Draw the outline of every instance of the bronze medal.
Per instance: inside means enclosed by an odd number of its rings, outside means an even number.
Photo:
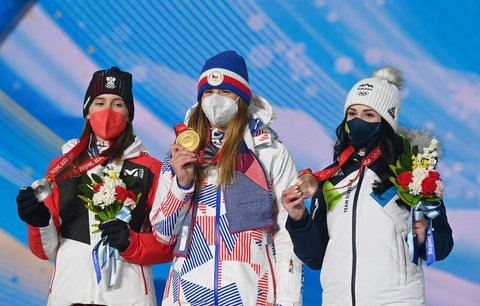
[[[318,182],[314,175],[309,173],[307,173],[302,175],[298,178],[294,184],[296,186],[298,190],[301,194],[303,199],[310,198],[317,191],[318,187]]]
[[[198,134],[194,131],[190,129],[189,129],[182,132],[177,136],[176,140],[176,144],[180,145],[187,150],[194,152],[197,151],[200,144],[200,139]]]
[[[39,202],[42,202],[49,197],[53,188],[53,183],[45,179],[40,179],[35,181],[34,181],[31,186],[34,191],[35,196]]]

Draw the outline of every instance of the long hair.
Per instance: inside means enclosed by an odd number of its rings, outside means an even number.
[[[128,121],[124,130],[113,142],[111,146],[100,154],[100,156],[108,156],[116,163],[120,162],[124,152],[132,142],[134,138],[132,122]],[[95,139],[95,134],[92,128],[89,120],[87,119],[85,122],[81,135],[79,139],[81,139],[84,137],[92,137],[93,142]],[[73,165],[77,165],[89,159],[88,148],[85,148],[81,154],[74,160]]]
[[[393,175],[389,165],[395,163],[399,156],[403,151],[403,142],[400,136],[395,133],[395,132],[388,122],[382,118],[379,135],[374,141],[376,142],[367,144],[367,154],[375,146],[379,144],[382,151],[382,155],[378,161],[378,168],[376,172],[380,179],[373,183],[373,189],[375,194],[380,194],[390,187],[391,183],[389,177]],[[345,130],[346,116],[340,125],[336,129],[337,140],[334,146],[334,162],[338,161],[341,153],[350,145],[350,138]]]
[[[225,189],[227,186],[236,182],[237,159],[237,155],[242,144],[245,130],[249,122],[248,105],[240,98],[237,103],[238,109],[237,114],[230,120],[226,129],[225,130],[225,136],[222,148],[222,155],[218,163],[219,174],[218,185]],[[200,143],[204,145],[207,137],[207,133],[210,133],[210,124],[202,109],[200,101],[193,111],[188,123],[188,127],[194,129],[198,134],[200,139]],[[203,167],[199,164],[195,164],[194,175],[195,180],[198,187],[202,186],[204,178]]]

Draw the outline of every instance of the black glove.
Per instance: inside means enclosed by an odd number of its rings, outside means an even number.
[[[44,227],[48,225],[51,216],[48,209],[43,202],[40,202],[35,198],[34,191],[31,187],[29,187],[20,190],[18,194],[16,199],[18,211],[18,214],[21,220],[33,226],[38,227]]]
[[[102,238],[106,237],[104,244],[109,243],[112,247],[117,249],[120,252],[124,252],[128,247],[130,243],[130,237],[129,228],[127,223],[118,219],[113,219],[104,222],[99,225],[99,229],[103,231],[101,235]]]

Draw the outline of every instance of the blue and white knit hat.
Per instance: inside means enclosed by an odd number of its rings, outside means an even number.
[[[238,95],[250,106],[251,93],[248,80],[248,72],[244,58],[234,51],[229,50],[220,53],[207,60],[206,61],[200,75],[198,83],[198,90],[197,101],[200,101],[204,91],[208,89],[226,89],[231,91]]]

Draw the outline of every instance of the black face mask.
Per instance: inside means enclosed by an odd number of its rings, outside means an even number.
[[[346,130],[349,137],[353,146],[358,149],[367,147],[368,143],[372,141],[376,141],[379,135],[380,130],[381,122],[368,122],[363,120],[359,118],[355,118],[346,122]]]

